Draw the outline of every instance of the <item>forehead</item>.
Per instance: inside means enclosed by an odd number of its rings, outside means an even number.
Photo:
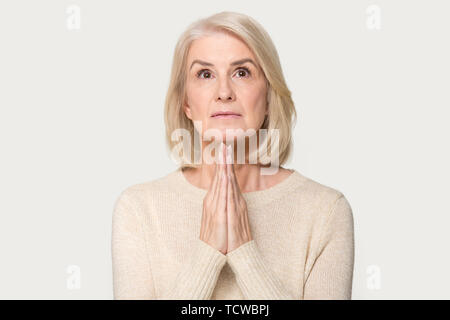
[[[189,62],[195,59],[199,59],[213,63],[226,63],[244,58],[252,58],[255,62],[255,58],[252,52],[245,42],[236,36],[231,34],[221,32],[207,35],[193,41],[188,52],[188,62]]]

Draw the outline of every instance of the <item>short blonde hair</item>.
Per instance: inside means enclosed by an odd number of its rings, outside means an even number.
[[[194,154],[194,124],[186,115],[183,109],[183,105],[185,97],[185,82],[187,78],[186,68],[187,58],[190,46],[194,40],[216,32],[230,32],[240,38],[253,52],[264,74],[268,87],[267,97],[268,107],[268,113],[260,129],[267,129],[270,134],[271,129],[279,129],[279,166],[283,165],[289,158],[292,150],[292,129],[297,119],[297,115],[290,91],[287,87],[283,74],[277,51],[269,35],[259,23],[252,18],[244,14],[234,12],[224,11],[196,21],[189,25],[179,38],[174,53],[169,87],[166,95],[165,106],[166,143],[171,151],[178,142],[171,140],[172,132],[177,129],[185,129],[190,132],[191,142],[191,160],[182,153],[180,167],[199,167],[191,161]]]

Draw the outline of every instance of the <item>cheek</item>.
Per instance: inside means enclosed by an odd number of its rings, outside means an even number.
[[[266,106],[267,104],[265,91],[258,88],[259,89],[253,89],[248,91],[244,93],[243,97],[244,101],[243,101],[245,108],[245,112],[249,121],[254,125],[261,123],[265,116]]]
[[[195,86],[191,86],[187,88],[187,100],[191,110],[192,115],[195,119],[199,119],[204,118],[207,114],[207,110],[209,98],[207,91],[201,88]]]

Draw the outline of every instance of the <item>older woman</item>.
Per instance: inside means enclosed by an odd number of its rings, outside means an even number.
[[[183,152],[179,168],[159,179],[130,186],[122,192],[116,202],[113,216],[112,247],[114,290],[114,299],[351,299],[354,253],[353,214],[349,204],[343,193],[306,177],[295,170],[282,168],[292,149],[291,134],[293,119],[296,115],[294,105],[284,79],[276,50],[268,34],[256,21],[246,15],[230,12],[222,12],[191,24],[179,39],[175,50],[170,84],[166,100],[165,113],[168,146],[174,150],[174,131],[181,129],[193,136],[200,135],[200,160],[204,160],[208,146],[213,146],[215,161],[192,161],[192,155],[198,154],[195,141],[186,148],[194,152]],[[230,138],[227,132],[257,132],[274,129],[277,134],[257,138],[258,152],[263,144],[273,151],[277,150],[276,170],[262,175],[262,169],[267,169],[267,163],[246,161],[256,150],[245,147],[244,161],[237,161],[238,142],[248,142],[253,136],[237,134]],[[208,129],[220,132],[212,139],[206,139]]]

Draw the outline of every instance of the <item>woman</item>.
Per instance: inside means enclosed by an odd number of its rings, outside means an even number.
[[[161,178],[127,187],[116,201],[113,218],[112,245],[114,299],[351,299],[354,258],[353,216],[351,207],[341,192],[305,177],[297,171],[283,168],[292,148],[291,136],[292,124],[296,114],[290,92],[286,86],[276,50],[266,31],[253,19],[243,14],[223,12],[195,22],[183,33],[176,46],[169,89],[166,100],[165,117],[168,143],[171,149],[175,149],[174,132],[180,129],[201,137],[201,161],[207,158],[205,150],[212,146],[215,161],[192,162],[191,152],[182,152],[180,168]],[[245,147],[244,163],[236,160],[239,142],[247,142],[256,136],[237,134],[230,138],[227,132],[240,130],[248,132],[274,129],[278,135],[257,136],[258,153],[265,140],[271,151],[278,151],[276,171],[262,175],[262,170],[267,169],[267,162],[248,162],[255,149]],[[208,130],[216,130],[215,139],[206,139]],[[194,142],[188,146],[194,153],[198,152]]]

